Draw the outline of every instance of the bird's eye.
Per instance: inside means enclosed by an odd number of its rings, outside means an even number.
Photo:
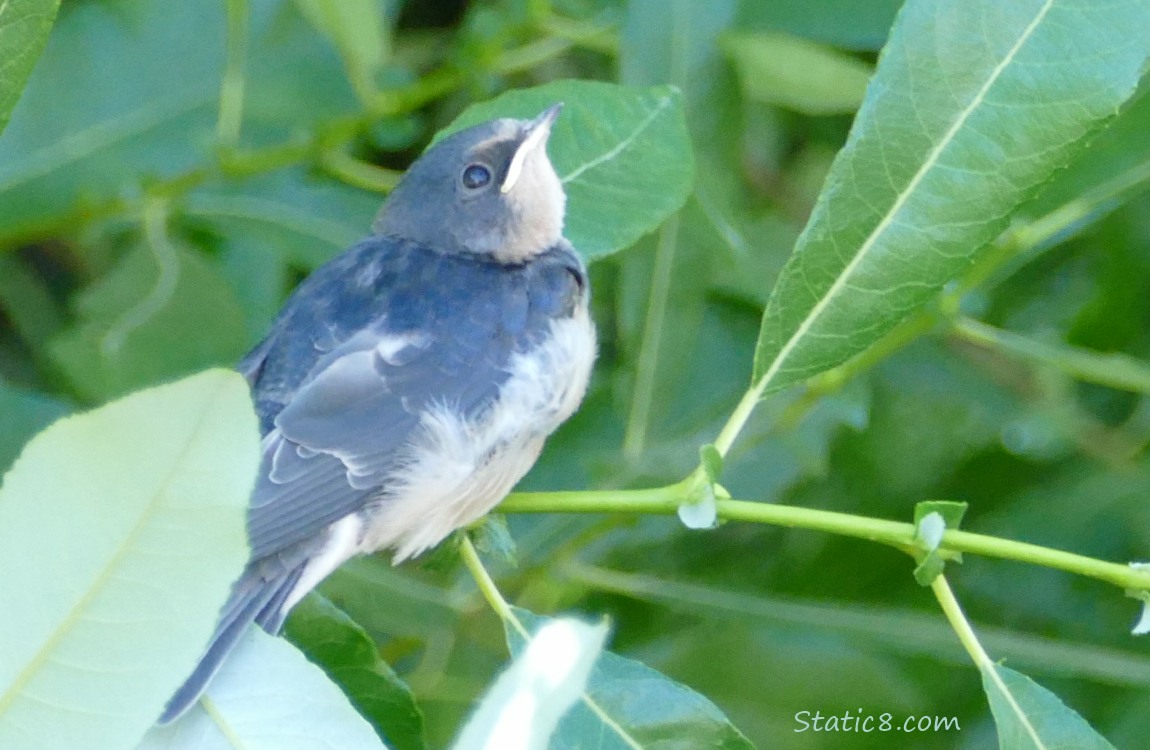
[[[470,164],[464,170],[462,174],[462,184],[469,189],[478,189],[486,186],[491,180],[492,175],[488,167],[481,164]]]

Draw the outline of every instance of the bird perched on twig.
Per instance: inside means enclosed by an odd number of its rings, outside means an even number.
[[[595,354],[595,332],[588,313],[588,281],[584,265],[562,233],[566,195],[545,150],[559,104],[531,120],[497,119],[443,138],[414,163],[383,206],[370,236],[317,270],[294,291],[267,336],[238,366],[249,382],[263,433],[261,472],[251,500],[247,523],[251,557],[222,611],[213,638],[196,669],[168,703],[159,721],[170,722],[195,702],[232,647],[252,621],[275,634],[296,602],[341,564],[356,554],[389,549],[397,562],[416,556],[494,508],[535,462],[547,436],[575,411],[585,392]]]

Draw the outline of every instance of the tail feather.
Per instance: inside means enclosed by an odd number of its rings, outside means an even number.
[[[306,563],[302,563],[271,580],[265,579],[266,572],[259,566],[251,566],[233,587],[232,594],[222,610],[219,622],[206,650],[195,669],[169,700],[158,720],[158,724],[167,724],[179,717],[195,703],[248,627],[254,622],[273,634],[277,633],[286,617],[283,605],[298,581]]]

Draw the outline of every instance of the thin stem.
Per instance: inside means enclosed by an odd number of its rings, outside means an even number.
[[[320,160],[324,169],[347,184],[370,191],[386,193],[391,191],[398,183],[403,173],[388,169],[354,158],[341,149],[333,149],[325,152]]]
[[[539,23],[541,30],[548,35],[565,39],[577,46],[606,54],[615,55],[619,52],[620,42],[614,25],[605,25],[573,19],[553,14],[546,14]]]
[[[1050,344],[990,326],[970,318],[960,317],[954,321],[952,330],[954,334],[970,342],[1039,364],[1057,368],[1073,378],[1117,389],[1146,394],[1150,394],[1150,366],[1137,359],[1119,354],[1102,354],[1065,345]]]
[[[958,636],[961,643],[979,669],[992,665],[991,659],[981,645],[969,622],[965,616],[944,575],[938,575],[931,586],[932,590],[951,626]]]
[[[678,234],[679,219],[677,214],[666,221],[660,231],[655,254],[653,275],[631,401],[631,405],[623,441],[623,455],[626,460],[633,462],[641,456],[645,447],[651,412],[667,308],[670,292]]]
[[[528,632],[515,616],[510,605],[502,595],[494,581],[484,566],[469,536],[463,533],[460,548],[460,553],[464,563],[485,599],[494,612],[504,621],[511,624],[525,638],[529,637]]]
[[[246,0],[226,0],[226,61],[220,89],[219,110],[216,133],[219,144],[226,148],[233,148],[238,144],[242,123],[245,83],[245,66],[248,31],[249,8]]]
[[[882,543],[910,553],[916,550],[914,524],[809,508],[729,499],[717,499],[716,506],[718,517],[728,521],[741,521],[819,531]],[[958,530],[949,530],[944,533],[939,549],[949,553],[962,552],[1028,563],[1064,571],[1103,581],[1125,589],[1150,591],[1150,571],[1037,545]],[[679,484],[648,490],[624,491],[518,493],[510,496],[499,506],[502,512],[638,513],[656,515],[673,515],[681,503],[689,500],[687,484]]]

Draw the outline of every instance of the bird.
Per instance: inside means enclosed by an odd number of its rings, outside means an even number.
[[[533,466],[548,436],[576,411],[587,389],[596,353],[596,333],[590,315],[587,267],[563,233],[566,200],[563,185],[546,152],[551,129],[563,106],[559,102],[529,121],[502,117],[444,136],[416,159],[384,202],[368,236],[314,271],[291,293],[265,337],[236,367],[249,384],[262,435],[260,468],[246,516],[250,558],[221,610],[215,631],[194,671],[167,702],[158,723],[170,723],[192,707],[247,628],[255,624],[276,635],[294,605],[342,563],[356,555],[388,550],[395,565],[418,555],[489,512]]]

